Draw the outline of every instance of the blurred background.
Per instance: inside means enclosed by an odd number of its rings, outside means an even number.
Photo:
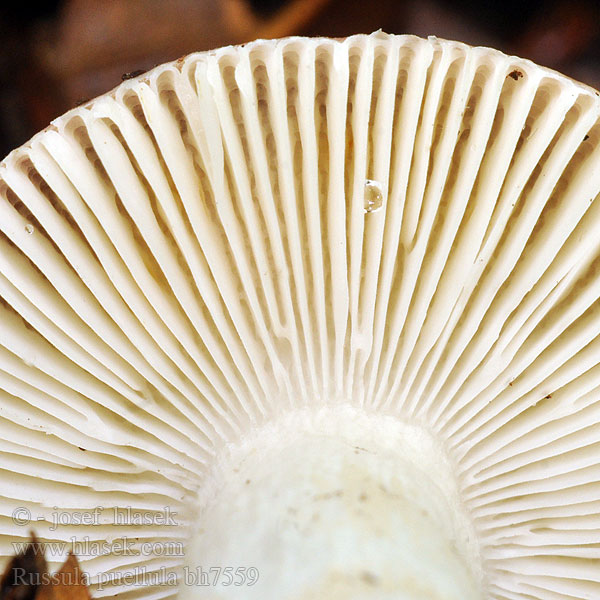
[[[478,3],[467,0],[89,0],[57,0],[32,4],[3,0],[0,11],[0,159],[63,112],[118,85],[122,79],[194,51],[263,38],[279,37],[296,34],[341,37],[360,32],[366,33],[382,28],[385,32],[430,35],[493,47],[555,69],[600,89],[600,2],[596,0],[482,0]]]

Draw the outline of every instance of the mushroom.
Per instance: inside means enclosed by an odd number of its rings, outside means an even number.
[[[60,564],[73,544],[96,599],[119,593],[119,598],[335,598],[544,599],[600,597],[600,277],[600,133],[598,92],[525,60],[454,42],[377,33],[339,40],[291,38],[194,54],[124,82],[112,92],[67,113],[6,158],[0,167],[0,441],[1,446],[0,553],[8,558],[33,528],[54,565]]]

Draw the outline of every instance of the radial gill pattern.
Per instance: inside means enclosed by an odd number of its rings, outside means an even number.
[[[222,446],[291,410],[344,403],[426,427],[445,448],[478,538],[485,576],[485,598],[514,599],[600,598],[600,104],[597,92],[524,60],[454,42],[377,34],[340,40],[291,38],[196,54],[157,68],[62,116],[0,165],[0,553],[8,558],[33,528],[42,541],[105,543],[104,552],[79,552],[95,597],[156,598],[177,594],[177,586],[108,584],[101,578],[126,567],[179,574],[183,558],[148,552],[120,555],[110,544],[124,534],[141,544],[186,543],[194,501]],[[115,507],[127,507],[147,520],[125,524]],[[171,522],[157,523],[167,506],[178,514]],[[96,512],[92,528],[76,518]]]

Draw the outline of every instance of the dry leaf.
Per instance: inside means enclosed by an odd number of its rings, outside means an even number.
[[[91,596],[85,582],[85,577],[74,554],[70,553],[62,567],[54,574],[49,573],[44,555],[43,547],[32,532],[32,541],[23,552],[15,556],[8,565],[0,581],[0,600],[91,600]]]

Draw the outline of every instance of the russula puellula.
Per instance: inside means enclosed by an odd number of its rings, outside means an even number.
[[[0,169],[0,420],[2,463],[0,550],[7,558],[33,527],[40,540],[106,542],[105,551],[79,556],[95,598],[118,593],[120,598],[298,598],[589,599],[600,597],[600,277],[600,134],[598,93],[545,68],[492,50],[444,41],[378,33],[341,40],[288,38],[192,55],[122,83],[115,91],[71,111],[6,158]],[[197,569],[232,569],[236,586],[221,572],[203,586]],[[137,552],[120,554],[110,544],[125,537]],[[136,571],[141,575],[134,585],[122,575]],[[74,514],[86,515],[94,524],[77,523]]]

